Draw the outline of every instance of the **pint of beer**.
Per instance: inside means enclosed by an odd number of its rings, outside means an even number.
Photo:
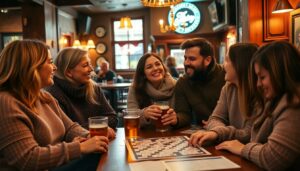
[[[137,109],[124,109],[123,112],[124,126],[126,139],[129,138],[136,138],[138,137],[138,133],[140,121],[140,114],[141,110]]]
[[[89,122],[89,129],[90,135],[91,137],[96,136],[107,136],[108,132],[108,117],[98,116],[94,116],[96,117],[90,117],[88,118]]]
[[[158,119],[154,121],[155,123],[156,131],[163,132],[164,132],[168,131],[169,127],[168,125],[163,125],[162,121],[162,116],[166,114],[167,114],[167,112],[169,109],[170,108],[168,104],[168,101],[157,101],[155,102],[154,103],[154,104],[159,106],[162,111],[161,116],[161,117],[157,118]]]

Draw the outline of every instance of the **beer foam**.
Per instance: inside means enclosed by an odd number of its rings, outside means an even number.
[[[125,117],[124,115],[124,119],[136,119],[140,117],[141,116],[135,115],[126,115]]]
[[[96,129],[103,128],[107,127],[107,124],[92,124],[94,125],[89,125],[89,128]]]
[[[165,110],[169,109],[169,106],[167,105],[161,105],[160,108],[161,110]]]

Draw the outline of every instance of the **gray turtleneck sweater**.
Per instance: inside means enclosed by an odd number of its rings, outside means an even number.
[[[95,116],[108,116],[108,123],[111,128],[115,128],[117,125],[117,117],[115,112],[109,104],[106,99],[99,85],[95,85],[95,90],[97,95],[95,100],[100,104],[93,104],[89,103],[86,99],[85,92],[85,86],[78,87],[74,87],[70,82],[54,77],[54,85],[45,89],[52,94],[58,101],[60,105],[63,110],[73,121],[77,122],[87,129],[88,125],[88,117]]]

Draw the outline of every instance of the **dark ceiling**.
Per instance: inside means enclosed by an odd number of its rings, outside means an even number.
[[[54,4],[60,8],[71,8],[78,12],[90,15],[98,13],[109,12],[116,12],[132,10],[146,8],[142,5],[141,0],[47,0]],[[22,3],[26,1],[31,1],[42,4],[44,0],[1,0],[0,3],[0,9],[13,9],[20,8]],[[186,2],[193,2],[206,1],[208,0],[183,0]]]
[[[111,12],[132,10],[144,8],[140,1],[141,0],[48,0],[60,8],[72,8],[77,11],[82,13],[89,14],[99,13],[106,12]],[[0,8],[2,9],[6,8],[7,9],[13,9],[21,6],[21,5],[25,0],[1,0],[0,3]],[[31,0],[31,1],[39,3],[43,3],[43,0]]]

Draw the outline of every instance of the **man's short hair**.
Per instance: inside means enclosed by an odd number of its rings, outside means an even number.
[[[183,42],[180,47],[184,50],[185,49],[193,47],[199,47],[200,49],[200,55],[204,57],[206,57],[211,56],[214,61],[214,50],[213,46],[207,39],[201,38],[191,38],[193,39],[189,39]]]

